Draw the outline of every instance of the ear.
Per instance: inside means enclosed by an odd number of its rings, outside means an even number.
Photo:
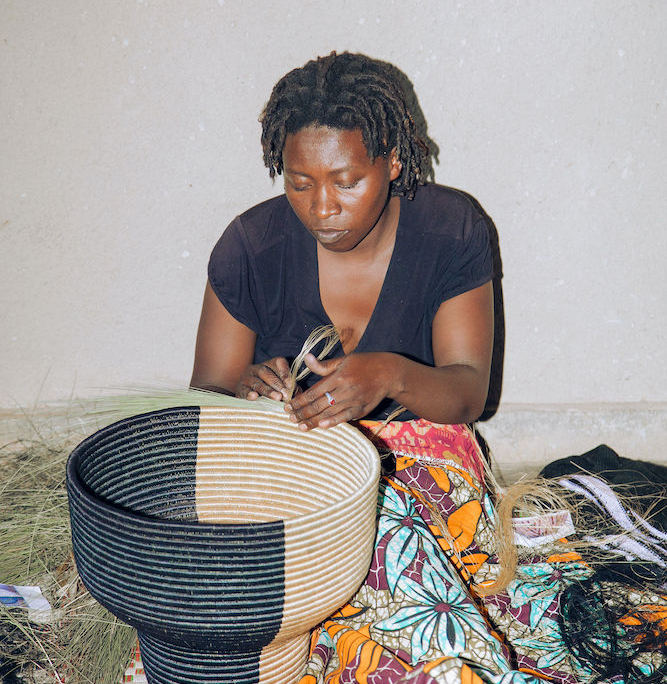
[[[389,158],[390,182],[396,179],[399,177],[402,170],[402,163],[399,159],[397,153],[396,148],[393,148],[390,153]]]

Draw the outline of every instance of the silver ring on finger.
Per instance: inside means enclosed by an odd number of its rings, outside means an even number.
[[[333,396],[329,392],[325,392],[324,395],[329,405],[330,406],[334,406],[336,402]]]

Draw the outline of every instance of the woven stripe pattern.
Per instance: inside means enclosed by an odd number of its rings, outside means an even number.
[[[350,597],[367,574],[374,538],[379,459],[372,444],[351,426],[302,433],[283,414],[259,409],[189,407],[164,410],[127,419],[96,432],[73,451],[66,467],[74,551],[80,576],[92,595],[115,615],[138,629],[147,679],[152,683],[176,684],[202,682],[295,682],[306,657],[307,632]]]

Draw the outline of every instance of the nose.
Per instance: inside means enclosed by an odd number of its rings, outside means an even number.
[[[334,190],[324,185],[317,188],[313,196],[311,207],[311,213],[315,218],[325,219],[331,216],[337,215],[342,211]]]

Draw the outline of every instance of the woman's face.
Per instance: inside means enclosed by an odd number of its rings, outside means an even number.
[[[401,167],[394,152],[388,157],[378,157],[371,163],[360,130],[342,130],[319,126],[310,126],[287,136],[283,151],[283,168],[286,196],[295,213],[307,229],[324,248],[338,252],[351,251],[377,227],[380,232],[384,226],[389,198],[390,183],[400,175]]]

